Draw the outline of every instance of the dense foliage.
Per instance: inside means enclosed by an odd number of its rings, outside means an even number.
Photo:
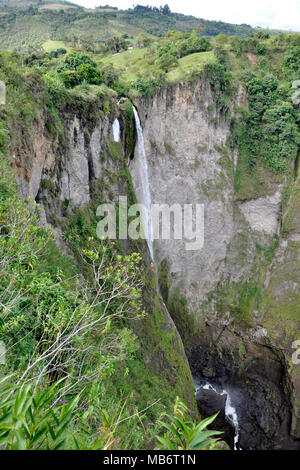
[[[152,392],[161,385],[155,382],[143,364],[138,342],[130,326],[130,322],[146,321],[141,302],[141,289],[144,285],[140,256],[134,250],[129,254],[120,253],[117,246],[97,242],[93,238],[95,226],[88,222],[87,212],[74,214],[65,232],[65,239],[79,258],[75,262],[62,254],[55,245],[51,231],[41,229],[38,222],[39,209],[34,201],[20,201],[17,196],[16,184],[7,157],[8,145],[30,152],[32,124],[38,120],[38,109],[45,113],[46,129],[50,137],[64,139],[59,112],[66,103],[83,108],[89,106],[88,88],[81,88],[82,95],[73,94],[73,90],[64,87],[57,69],[60,64],[68,67],[95,66],[91,58],[80,52],[67,57],[39,58],[39,65],[29,59],[26,65],[17,54],[1,54],[0,74],[7,86],[8,100],[0,115],[1,136],[0,207],[0,243],[1,265],[0,300],[0,339],[6,346],[6,365],[1,365],[1,377],[8,377],[3,383],[5,400],[2,401],[0,434],[1,448],[22,449],[50,448],[139,448],[154,445],[154,435],[161,430],[157,419],[164,406],[160,401],[162,396]],[[111,90],[104,91],[101,84],[92,98],[102,112],[109,112]],[[132,106],[126,103],[128,131],[128,152],[133,145]],[[133,391],[134,383],[144,378],[145,386],[137,390],[139,401]],[[50,181],[44,179],[41,183],[44,189],[51,191]],[[52,405],[49,411],[46,399],[47,395]],[[22,129],[22,136],[15,129]],[[165,395],[171,396],[166,388]]]
[[[205,429],[213,422],[217,415],[215,415],[200,422],[201,423],[196,423],[189,419],[187,406],[177,398],[174,405],[173,415],[164,415],[161,419],[167,418],[167,421],[162,421],[161,424],[167,430],[163,437],[157,436],[159,444],[155,449],[164,450],[204,450],[206,449],[213,450],[216,446],[218,440],[216,436],[223,434],[218,431],[209,430]]]
[[[160,426],[154,423],[147,436],[142,422],[148,418],[145,410],[139,410],[133,405],[131,396],[120,397],[113,390],[112,381],[118,363],[134,356],[138,348],[135,336],[128,327],[127,319],[137,319],[144,317],[141,304],[140,256],[135,253],[125,256],[118,254],[113,246],[98,244],[93,240],[85,244],[85,249],[80,248],[86,281],[73,265],[72,261],[61,255],[52,241],[51,232],[39,228],[35,205],[30,202],[24,204],[16,197],[15,184],[9,168],[2,158],[0,185],[0,237],[1,269],[0,298],[1,306],[0,337],[6,346],[6,365],[1,365],[0,397],[0,449],[75,449],[128,448],[142,445],[144,437],[151,439],[151,433]],[[71,223],[66,237],[72,240],[78,233]],[[150,411],[155,403],[147,407]]]
[[[297,123],[297,113],[291,102],[289,101],[288,90],[279,87],[279,81],[272,75],[267,75],[262,79],[255,77],[250,79],[247,83],[249,98],[249,112],[245,119],[244,123],[237,138],[242,152],[246,152],[246,158],[251,168],[255,165],[257,158],[262,157],[268,166],[277,171],[284,170],[289,159],[295,160],[300,142],[300,135]]]
[[[159,8],[150,8],[137,5],[134,9],[120,10],[113,8],[98,8],[93,11],[74,5],[55,0],[44,2],[40,0],[36,0],[36,5],[28,5],[8,0],[3,7],[0,6],[0,44],[2,49],[20,49],[28,51],[49,40],[65,41],[73,46],[85,47],[87,51],[89,49],[99,50],[108,38],[119,36],[121,42],[130,38],[131,40],[140,33],[145,33],[152,36],[162,37],[166,35],[168,30],[187,31],[198,28],[203,36],[215,36],[221,33],[246,37],[253,33],[253,28],[248,25],[235,25],[218,21],[211,21],[171,12],[167,4]],[[108,43],[109,47],[115,47],[116,51],[120,50],[116,43]],[[48,4],[50,8],[45,8]]]

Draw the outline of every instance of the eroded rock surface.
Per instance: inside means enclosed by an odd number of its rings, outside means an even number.
[[[266,170],[265,179],[267,183],[256,197],[249,195],[249,199],[238,200],[234,188],[234,179],[238,156],[227,144],[230,131],[230,120],[216,109],[213,93],[207,81],[200,81],[191,86],[179,84],[161,92],[155,98],[138,102],[142,122],[149,170],[152,202],[163,204],[204,204],[205,211],[204,246],[201,250],[187,251],[184,240],[155,240],[156,261],[161,274],[161,291],[183,339],[194,375],[210,377],[225,386],[232,387],[241,407],[241,445],[245,448],[299,448],[300,427],[299,412],[299,366],[291,365],[292,343],[300,337],[299,260],[299,243],[300,237],[298,216],[299,208],[297,191],[293,189],[282,218],[282,196],[286,182],[277,180]],[[233,98],[232,113],[235,105],[246,107],[245,95],[241,88]],[[221,333],[224,328],[233,339],[229,348]],[[137,177],[135,160],[130,163],[133,179]],[[212,335],[213,341],[208,344],[204,339]],[[265,358],[263,347],[270,353]],[[243,357],[242,351],[246,350],[247,357]],[[224,356],[229,360],[224,365]]]

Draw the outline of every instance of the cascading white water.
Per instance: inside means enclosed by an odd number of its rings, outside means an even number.
[[[152,260],[154,261],[154,256],[153,239],[152,230],[151,207],[151,198],[149,182],[148,168],[147,159],[145,151],[143,134],[141,125],[137,110],[133,107],[137,135],[138,153],[139,160],[138,163],[138,169],[141,188],[140,195],[141,199],[139,202],[144,205],[146,211],[141,214],[143,226],[147,240],[148,245]]]
[[[120,124],[118,118],[116,118],[113,123],[112,130],[113,128],[113,137],[115,142],[120,142],[121,138]]]
[[[234,443],[234,450],[238,449],[237,444],[238,446],[239,434],[239,427],[238,418],[236,410],[232,405],[231,400],[229,393],[225,390],[223,389],[220,393],[215,387],[208,383],[204,385],[199,384],[197,381],[194,381],[196,392],[200,389],[208,390],[212,390],[217,394],[221,396],[225,395],[226,397],[225,408],[225,415],[226,417],[230,422],[233,426],[235,430]]]

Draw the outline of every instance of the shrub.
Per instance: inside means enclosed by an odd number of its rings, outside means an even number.
[[[284,57],[283,62],[284,66],[288,71],[293,72],[299,72],[300,66],[300,46],[296,46],[298,47],[293,47],[288,49],[285,54]]]
[[[256,52],[260,55],[264,55],[266,53],[266,49],[267,49],[265,44],[263,43],[258,43],[256,46]]]
[[[18,386],[9,384],[10,376],[0,380],[0,396],[1,400],[0,411],[0,442],[2,449],[11,450],[37,450],[41,448],[52,450],[57,450],[63,447],[68,437],[71,436],[70,425],[80,396],[78,396],[72,400],[61,400],[62,404],[58,401],[59,393],[57,389],[59,382],[46,389],[38,389],[31,383]]]
[[[266,110],[263,116],[264,128],[263,154],[268,163],[275,171],[279,171],[285,168],[285,159],[296,159],[298,150],[300,143],[300,134],[298,126],[295,119],[295,112],[291,103],[281,101]]]
[[[169,53],[164,53],[166,54],[161,55],[155,62],[157,66],[165,72],[167,72],[172,68],[177,66],[178,64],[178,59],[173,55]]]
[[[177,397],[174,406],[173,415],[164,414],[162,418],[167,418],[167,421],[160,421],[160,424],[168,431],[162,436],[156,436],[159,443],[156,449],[161,450],[200,450],[213,449],[217,442],[216,436],[217,436],[223,433],[219,431],[207,430],[205,429],[213,422],[217,415],[216,414],[209,418],[207,418],[197,424],[188,418],[188,408]]]
[[[65,70],[67,71],[62,71],[60,74],[60,76],[66,88],[72,88],[80,84],[81,83],[81,79],[77,71],[73,70]]]
[[[157,74],[147,78],[141,75],[139,75],[137,79],[132,85],[138,92],[140,95],[145,96],[153,95],[156,91],[158,89],[165,84],[165,75],[160,72],[157,73]]]
[[[197,34],[192,34],[189,38],[182,42],[179,47],[179,53],[180,57],[183,57],[189,54],[197,52],[202,52],[207,51],[211,49],[211,45],[209,40],[207,38],[203,37],[198,37]]]
[[[93,67],[97,68],[97,65],[92,59],[89,55],[81,52],[72,52],[68,54],[67,54],[58,68],[59,73],[60,72],[66,70],[77,70],[80,65],[84,64],[88,64]]]
[[[82,64],[78,67],[77,72],[78,75],[81,82],[85,81],[90,84],[100,84],[102,81],[101,74],[99,70],[95,67],[87,63],[86,64]]]
[[[112,64],[109,64],[102,67],[101,68],[101,73],[103,82],[109,87],[114,87],[118,84],[119,78],[119,72],[114,68]]]
[[[228,96],[232,93],[233,83],[233,78],[231,73],[227,70],[225,66],[219,63],[211,62],[207,62],[204,67],[204,75],[210,80],[210,84],[213,90],[215,95],[218,108],[224,111],[228,110]]]
[[[49,55],[53,58],[57,58],[61,55],[65,55],[67,52],[67,50],[63,48],[60,48],[56,50],[50,52]]]
[[[297,119],[296,112],[291,103],[286,100],[288,96],[288,90],[284,86],[279,87],[279,83],[277,79],[274,75],[268,75],[262,78],[254,77],[247,81],[247,86],[249,98],[249,111],[246,116],[242,119],[241,125],[237,127],[239,133],[235,137],[237,143],[240,151],[240,155],[247,163],[249,171],[252,172],[258,158],[262,159],[266,165],[276,172],[280,172],[286,170],[287,160],[296,158],[298,148],[300,141],[300,133],[297,124]]]

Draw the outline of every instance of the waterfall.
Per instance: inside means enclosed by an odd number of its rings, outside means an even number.
[[[121,138],[120,124],[118,118],[116,118],[113,123],[112,130],[113,128],[113,137],[115,142],[120,142]]]
[[[153,241],[152,230],[151,207],[151,198],[149,182],[148,167],[144,144],[144,139],[139,117],[136,109],[133,106],[133,109],[137,134],[138,156],[139,159],[138,164],[138,170],[141,189],[140,195],[141,199],[139,202],[144,205],[145,211],[141,214],[142,222],[152,260],[154,260],[154,254]]]
[[[221,396],[225,395],[226,397],[225,408],[225,415],[227,419],[232,425],[233,426],[235,431],[234,442],[234,450],[238,449],[237,444],[238,446],[239,434],[239,426],[237,413],[231,402],[231,398],[230,397],[229,392],[223,389],[222,392],[218,391],[214,386],[208,383],[204,385],[200,385],[197,381],[194,381],[195,384],[196,394],[199,389],[210,390],[214,391],[217,394]]]

